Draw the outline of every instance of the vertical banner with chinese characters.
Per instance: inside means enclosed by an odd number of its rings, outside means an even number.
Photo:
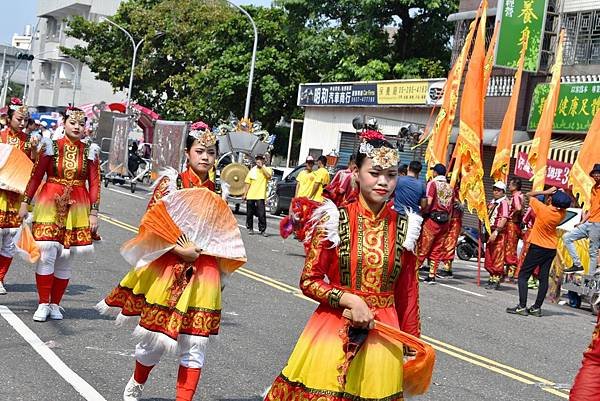
[[[600,109],[600,82],[588,82],[586,83],[561,83],[557,109],[553,125],[554,132],[587,132],[595,115]],[[538,84],[534,91],[528,127],[529,130],[535,130],[539,123],[541,114],[545,100],[549,92],[549,83]]]
[[[526,34],[528,37],[528,46],[525,58],[524,67],[524,71],[536,72],[539,66],[541,45],[543,37],[545,20],[548,0],[503,0],[503,1],[498,13],[501,19],[499,36],[497,45],[495,66],[498,66],[516,69],[519,61],[522,39]]]

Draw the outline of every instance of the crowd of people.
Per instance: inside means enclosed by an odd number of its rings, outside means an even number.
[[[405,395],[425,393],[430,383],[433,366],[433,349],[419,339],[421,332],[417,270],[427,261],[425,283],[435,283],[438,278],[452,277],[452,263],[464,211],[456,190],[449,184],[445,165],[438,164],[431,169],[432,179],[426,183],[419,178],[423,167],[416,160],[399,169],[399,153],[379,131],[367,130],[347,169],[339,170],[331,180],[325,157],[306,159],[306,168],[299,176],[288,222],[304,242],[306,257],[299,284],[304,295],[320,303],[300,336],[286,364],[265,395],[265,400],[313,399],[338,400],[402,400]],[[217,139],[204,122],[193,123],[185,145],[186,166],[182,172],[168,169],[157,180],[137,237],[124,244],[120,251],[132,269],[96,307],[102,313],[116,312],[118,321],[136,319],[135,335],[140,339],[135,348],[133,372],[122,394],[125,401],[139,401],[150,374],[166,352],[178,353],[179,365],[175,387],[177,401],[192,401],[200,379],[210,336],[219,334],[222,290],[229,274],[245,262],[245,257],[233,257],[226,251],[244,246],[233,214],[221,197],[214,195],[215,184],[211,177],[217,157]],[[16,235],[32,213],[31,235],[41,256],[35,263],[38,306],[32,317],[37,322],[63,319],[62,299],[71,277],[73,257],[93,251],[93,235],[97,232],[100,203],[99,146],[83,140],[87,117],[80,109],[69,107],[64,112],[60,135],[28,130],[28,108],[15,98],[8,107],[6,128],[0,131],[0,167],[20,162],[26,181],[23,192],[16,190],[17,182],[3,182],[0,198],[0,289],[7,294],[2,284],[17,250]],[[517,179],[507,186],[501,182],[494,183],[494,198],[488,206],[492,230],[487,241],[485,266],[490,275],[488,289],[497,289],[501,280],[518,277],[520,303],[506,312],[540,317],[550,263],[556,251],[556,229],[572,199],[557,188],[528,193],[530,211],[524,213],[524,199]],[[259,156],[246,177],[247,229],[252,235],[254,216],[258,217],[259,233],[266,234],[266,186],[273,173]],[[595,376],[600,361],[599,325],[574,387],[575,400],[594,399],[600,392]],[[590,173],[595,180],[592,207],[571,239],[597,235],[600,218],[600,164]],[[223,253],[208,253],[185,230],[193,220],[205,225],[202,231],[221,236]],[[540,286],[536,302],[527,309],[527,281],[535,269],[539,268]],[[529,215],[528,250],[523,260],[516,254],[524,217]],[[200,218],[180,205],[187,196],[199,201]],[[573,272],[581,270],[581,262],[574,258]]]

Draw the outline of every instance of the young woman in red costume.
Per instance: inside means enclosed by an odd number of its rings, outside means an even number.
[[[93,251],[92,234],[97,229],[100,192],[99,148],[96,144],[83,144],[79,138],[83,134],[86,118],[84,112],[79,109],[70,107],[64,113],[64,136],[57,140],[44,139],[42,143],[43,151],[34,167],[19,213],[21,219],[27,215],[29,205],[46,175],[46,181],[37,195],[33,211],[32,233],[42,253],[36,268],[36,282],[39,300],[39,304],[32,320],[42,322],[48,319],[59,320],[63,319],[60,303],[68,285],[71,274],[71,263],[74,254]]]
[[[360,147],[354,172],[360,191],[358,199],[339,208],[329,200],[314,211],[312,222],[314,226],[308,233],[307,239],[310,243],[300,281],[300,287],[304,294],[321,303],[309,320],[281,374],[277,377],[266,396],[266,401],[303,400],[342,401],[379,400],[398,401],[403,399],[403,344],[388,339],[376,331],[361,331],[366,338],[358,350],[353,347],[355,329],[366,329],[375,319],[418,337],[421,333],[418,302],[418,285],[414,264],[403,264],[404,249],[413,249],[420,228],[411,227],[410,216],[396,213],[388,201],[394,192],[397,176],[398,152],[377,132],[371,131]],[[351,321],[341,316],[345,308],[351,310]]]
[[[13,258],[16,252],[16,248],[14,244],[14,237],[22,221],[19,215],[19,209],[23,196],[15,192],[11,192],[0,188],[0,295],[7,294],[4,284],[5,278]],[[23,131],[28,120],[28,111],[27,106],[23,105],[20,99],[16,98],[12,98],[8,107],[6,128],[0,131],[0,143],[11,145],[23,152],[33,160],[36,156],[36,151],[39,140],[38,137],[31,139]]]
[[[218,334],[220,322],[221,300],[221,277],[217,259],[213,256],[203,254],[194,246],[185,247],[178,246],[140,267],[135,267],[122,279],[120,283],[96,308],[102,313],[110,313],[113,307],[119,312],[118,323],[131,318],[140,319],[133,335],[141,339],[135,349],[135,370],[124,391],[123,401],[138,401],[150,373],[166,351],[176,350],[180,360],[176,388],[176,401],[190,401],[194,396],[204,363],[209,336]],[[204,123],[198,122],[193,124],[186,143],[187,169],[181,173],[169,168],[157,182],[148,210],[169,194],[179,190],[203,187],[215,191],[214,182],[210,180],[209,172],[214,166],[217,154],[216,138]],[[180,274],[172,268],[182,261],[194,264],[196,268],[184,287],[180,288],[178,300],[175,305],[169,303]]]
[[[584,354],[581,368],[575,378],[570,394],[569,401],[588,401],[600,399],[600,380],[599,376],[600,370],[600,314],[592,336],[592,341]]]

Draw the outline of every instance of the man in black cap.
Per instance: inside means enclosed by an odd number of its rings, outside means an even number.
[[[429,273],[425,281],[430,284],[434,284],[438,266],[445,259],[446,253],[444,250],[444,238],[449,228],[450,216],[453,205],[453,188],[447,183],[446,176],[446,169],[444,165],[440,164],[436,164],[433,168],[433,179],[427,184],[426,191],[426,207],[422,209],[424,220],[418,246],[417,263],[417,268],[419,268],[427,258],[429,261]]]
[[[556,253],[558,238],[555,230],[564,218],[567,209],[571,203],[571,198],[565,192],[557,191],[556,186],[544,191],[536,191],[528,193],[529,205],[535,212],[536,218],[529,237],[530,246],[518,276],[519,304],[515,307],[505,309],[507,313],[525,316],[530,315],[538,317],[542,316],[541,307],[548,290],[549,272]],[[540,266],[539,287],[535,303],[527,309],[528,281],[537,266]],[[547,205],[534,198],[539,195],[552,195],[551,205]]]
[[[574,229],[563,235],[563,242],[573,261],[572,267],[565,270],[565,273],[572,273],[584,271],[581,261],[574,244],[575,241],[585,238],[589,238],[589,257],[590,261],[589,272],[590,275],[600,274],[597,269],[597,255],[600,244],[600,164],[595,164],[590,174],[595,183],[591,191],[590,204],[585,206],[589,208],[583,213],[581,222],[576,225]]]

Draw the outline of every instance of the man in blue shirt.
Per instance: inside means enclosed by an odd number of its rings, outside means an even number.
[[[424,183],[418,177],[422,169],[422,164],[418,161],[411,161],[408,168],[408,174],[405,176],[399,176],[397,180],[397,185],[395,190],[394,207],[395,211],[402,212],[406,208],[420,214],[421,208],[425,207],[427,203],[426,188]]]

